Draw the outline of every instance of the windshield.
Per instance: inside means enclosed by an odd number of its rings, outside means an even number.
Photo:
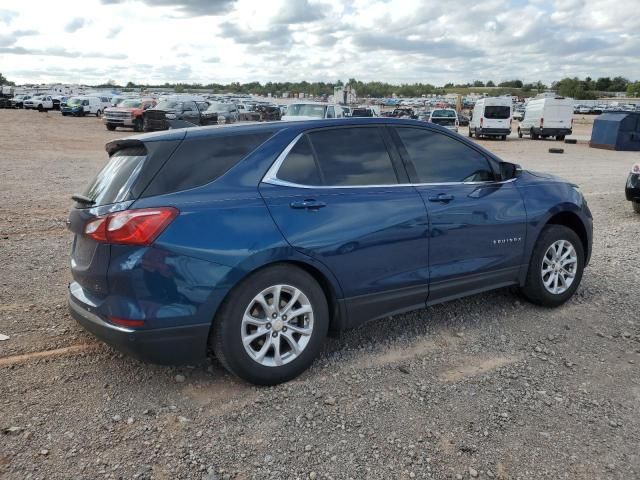
[[[72,98],[67,101],[67,105],[71,106],[75,105],[79,105],[82,103],[82,99],[76,98]]]
[[[326,106],[322,105],[302,104],[293,104],[288,107],[287,112],[287,116],[307,116],[319,118],[324,118]]]
[[[175,101],[171,100],[166,100],[159,102],[155,109],[162,110],[181,110],[182,108],[181,109],[182,102]]]
[[[457,116],[456,112],[453,110],[434,110],[431,116],[433,117],[446,118],[456,118]]]
[[[142,103],[140,100],[124,100],[117,106],[128,108],[140,108]]]
[[[510,107],[506,106],[485,106],[484,117],[488,119],[506,119],[510,118]]]
[[[221,112],[228,111],[229,109],[227,104],[219,103],[211,103],[207,109],[207,111],[214,112]]]

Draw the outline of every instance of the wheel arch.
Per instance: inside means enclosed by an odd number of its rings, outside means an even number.
[[[584,257],[584,265],[586,266],[590,257],[589,240],[586,227],[578,215],[574,212],[565,210],[554,214],[544,225],[561,225],[571,229],[577,234],[581,241],[583,247]]]

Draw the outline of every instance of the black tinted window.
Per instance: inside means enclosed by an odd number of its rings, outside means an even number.
[[[263,132],[254,134],[230,135],[215,137],[205,137],[185,140],[162,168],[145,191],[144,196],[157,195],[184,190],[204,185],[211,182],[219,177],[254,150],[271,136],[274,132]]]
[[[306,135],[300,139],[289,153],[277,173],[277,177],[282,180],[302,185],[309,185],[320,186],[322,183],[313,154],[309,141]]]
[[[415,167],[419,182],[424,183],[485,181],[494,180],[494,175],[489,163],[485,156],[461,142],[441,133],[429,131],[425,129],[409,128],[396,128],[398,133],[408,155]]]
[[[397,178],[389,155],[378,128],[341,128],[328,130],[312,132],[309,136],[317,157],[319,166],[326,185],[333,186],[368,185],[384,185],[397,183]]]
[[[105,205],[127,200],[129,197],[130,190],[138,175],[143,165],[146,158],[146,151],[144,147],[138,147],[134,148],[129,148],[118,151],[111,156],[108,163],[99,173],[92,182],[84,193],[84,195],[94,201],[95,206]]]
[[[509,119],[511,114],[510,107],[506,106],[486,106],[484,113],[484,117],[488,119]]]

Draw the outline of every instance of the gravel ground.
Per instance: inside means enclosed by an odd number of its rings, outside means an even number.
[[[596,220],[593,259],[573,300],[552,311],[531,305],[506,290],[476,296],[370,324],[329,342],[314,366],[299,379],[274,388],[255,388],[228,376],[214,360],[208,365],[174,368],[143,364],[123,356],[84,333],[68,316],[65,305],[70,239],[63,223],[71,206],[70,193],[80,191],[105,161],[104,142],[130,133],[106,131],[97,118],[63,118],[58,114],[0,110],[0,266],[0,333],[11,337],[0,342],[0,477],[11,479],[230,479],[357,479],[422,478],[581,479],[640,478],[640,305],[639,218],[624,199],[624,180],[638,153],[595,150],[583,144],[566,145],[563,156],[547,153],[558,142],[522,140],[481,141],[489,149],[528,168],[552,172],[581,184]],[[576,124],[577,135],[589,135],[589,120]]]

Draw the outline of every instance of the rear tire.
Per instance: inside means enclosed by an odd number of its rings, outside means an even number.
[[[534,247],[529,266],[525,283],[521,290],[524,297],[533,303],[547,307],[556,307],[566,302],[575,292],[579,285],[583,274],[585,254],[581,240],[573,230],[565,226],[552,224],[544,227]],[[557,251],[557,256],[553,253]]]
[[[530,131],[530,133],[531,139],[536,140],[538,140],[539,137],[537,133],[534,132],[533,127]]]
[[[640,214],[640,201],[632,201],[632,207],[635,213],[636,213]]]
[[[559,135],[555,137],[557,141],[564,141],[565,139],[565,135]]]
[[[500,137],[502,138],[501,139],[502,141],[506,141],[507,137],[508,136],[504,135]]]
[[[261,385],[275,385],[295,378],[308,368],[318,354],[328,330],[329,320],[327,301],[323,291],[314,278],[304,271],[290,265],[277,265],[260,270],[243,281],[230,292],[216,316],[209,343],[218,359],[227,370],[246,381]],[[286,309],[296,290],[300,294],[291,309]],[[306,308],[308,312],[286,318],[286,314]],[[292,338],[300,350],[296,353],[290,342]],[[300,331],[309,332],[303,335]]]
[[[521,129],[519,127],[518,130],[518,136],[519,138],[523,138],[523,134]]]
[[[470,127],[468,130],[468,137],[471,138],[473,137],[473,133]]]

